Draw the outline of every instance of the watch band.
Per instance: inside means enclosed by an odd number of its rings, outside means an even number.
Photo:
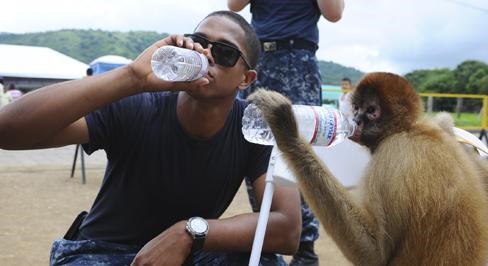
[[[198,238],[194,238],[193,241],[191,249],[191,254],[193,254],[197,251],[201,250],[203,246],[205,239],[205,237],[196,237]]]

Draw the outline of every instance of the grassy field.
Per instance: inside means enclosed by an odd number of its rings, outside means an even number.
[[[458,115],[454,113],[450,113],[454,120],[455,124],[455,126],[461,128],[469,130],[480,130],[482,127],[482,116],[478,113],[461,113]],[[425,114],[428,116],[434,116],[439,112],[434,112],[430,114]]]

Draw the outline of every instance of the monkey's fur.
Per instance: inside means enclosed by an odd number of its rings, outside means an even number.
[[[487,194],[475,165],[452,136],[445,132],[436,124],[420,118],[422,105],[419,97],[405,79],[390,73],[372,73],[366,75],[359,83],[352,96],[354,119],[358,124],[357,134],[350,139],[368,147],[371,152],[371,159],[358,187],[359,197],[353,197],[332,174],[316,155],[311,147],[304,139],[300,138],[289,100],[280,94],[272,91],[259,90],[250,96],[249,100],[260,108],[274,135],[278,146],[296,177],[303,194],[325,229],[348,259],[357,265],[482,265],[486,262],[488,246],[488,213]]]

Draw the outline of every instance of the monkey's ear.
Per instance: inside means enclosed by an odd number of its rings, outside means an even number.
[[[251,83],[255,81],[257,76],[257,72],[254,70],[248,70],[243,74],[243,78],[238,86],[239,89],[242,90],[246,89]]]

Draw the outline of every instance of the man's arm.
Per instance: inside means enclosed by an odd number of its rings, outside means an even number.
[[[268,252],[284,254],[294,254],[298,247],[301,231],[300,195],[297,188],[289,187],[275,186],[268,223],[266,229],[265,239],[263,245],[263,251]],[[239,215],[221,220],[209,220],[209,234],[204,246],[206,249],[244,251],[250,251],[251,249],[257,224],[259,213]],[[254,181],[253,186],[259,206],[262,201],[265,185],[265,174]]]
[[[228,0],[227,3],[229,10],[236,12],[238,12],[242,10],[243,8],[249,4],[249,0]]]
[[[294,254],[298,248],[301,231],[300,195],[297,188],[276,186],[274,193],[263,246],[263,252],[267,252],[283,254]],[[204,243],[203,250],[251,252],[259,213],[247,213],[223,219],[208,220],[209,226],[208,235]],[[192,243],[192,239],[185,230],[186,221],[180,221],[146,244],[139,252],[134,260],[133,265],[167,265],[164,263],[182,264],[189,254]],[[253,185],[259,204],[262,200],[265,184],[265,174],[256,180]]]
[[[87,140],[86,124],[82,118],[87,113],[115,100],[134,93],[130,91],[136,87],[136,82],[132,75],[129,67],[124,67],[103,75],[91,78],[54,84],[27,94],[0,111],[0,148],[7,149],[30,149],[64,145]]]
[[[317,0],[318,5],[321,12],[324,18],[331,22],[335,22],[339,21],[342,17],[343,10],[345,5],[344,0]]]
[[[0,110],[0,149],[28,149],[52,147],[78,143],[79,144],[88,141],[87,125],[83,118],[86,114],[121,98],[145,91],[158,90],[168,90],[182,88],[182,84],[165,82],[155,77],[150,66],[150,59],[154,51],[160,47],[169,44],[183,46],[203,52],[203,48],[198,44],[186,41],[182,36],[172,35],[148,47],[136,60],[129,65],[110,71],[102,75],[71,81],[54,84],[27,94]],[[209,83],[205,77],[201,79],[190,83],[183,83],[186,89],[192,88]]]

